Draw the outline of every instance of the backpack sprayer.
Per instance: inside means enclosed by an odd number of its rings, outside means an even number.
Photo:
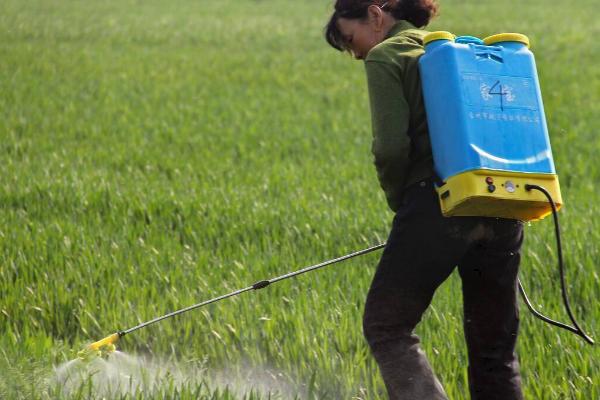
[[[577,334],[590,344],[595,343],[580,327],[572,313],[566,289],[559,224],[557,213],[563,203],[555,170],[533,54],[528,49],[530,40],[524,35],[512,33],[494,35],[482,40],[469,36],[456,37],[448,32],[433,32],[424,37],[425,53],[419,60],[427,117],[437,177],[437,187],[442,213],[446,216],[480,216],[510,218],[526,221],[539,220],[552,213],[554,217],[562,295],[568,315],[574,326],[555,321],[539,313],[531,304],[520,281],[519,289],[529,310],[537,317],[546,322]],[[263,289],[273,283],[283,280],[383,248],[384,243],[271,279],[260,281],[250,286],[165,315],[113,334],[88,346],[78,354],[82,358],[114,352],[116,342],[123,336],[163,320],[248,291]]]
[[[431,32],[424,37],[425,53],[419,60],[425,105],[437,179],[437,190],[442,211],[445,216],[480,216],[510,218],[525,221],[539,220],[552,213],[554,219],[563,302],[573,327],[553,320],[539,313],[531,304],[520,281],[519,290],[529,310],[537,317],[544,321],[577,334],[590,344],[595,343],[580,327],[572,314],[566,289],[560,230],[557,213],[563,202],[554,165],[534,56],[529,49],[529,37],[516,33],[502,33],[482,39],[470,36],[457,37],[448,31]]]

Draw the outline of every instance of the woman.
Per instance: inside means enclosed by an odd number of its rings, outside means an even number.
[[[434,170],[418,69],[418,59],[423,53],[423,28],[437,12],[438,6],[434,0],[336,0],[334,12],[326,28],[325,38],[335,49],[347,51],[365,63],[372,119],[374,163],[389,206],[395,213],[390,234],[367,297],[364,315],[364,334],[381,371],[390,399],[433,400],[447,398],[441,385],[434,375],[413,331],[430,303],[437,288],[457,266],[462,280],[465,336],[469,355],[469,386],[472,399],[499,400],[522,399],[519,366],[514,350],[518,332],[517,277],[523,233],[522,223],[516,220],[476,217],[442,217],[433,182]]]

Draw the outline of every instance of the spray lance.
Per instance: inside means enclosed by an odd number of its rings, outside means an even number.
[[[104,356],[112,352],[116,349],[115,345],[118,340],[124,336],[143,328],[161,321],[187,312],[252,290],[259,290],[265,288],[274,283],[325,267],[352,258],[372,252],[385,247],[385,243],[374,246],[314,265],[306,267],[297,271],[266,280],[259,281],[250,286],[235,291],[167,314],[153,319],[128,329],[116,332],[100,340],[89,345],[78,353],[78,357],[84,360],[97,356]]]

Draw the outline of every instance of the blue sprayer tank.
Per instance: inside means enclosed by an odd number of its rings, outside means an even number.
[[[527,36],[513,33],[494,35],[483,40],[469,36],[456,37],[448,32],[432,32],[425,37],[425,52],[419,61],[423,92],[438,184],[438,191],[442,212],[447,216],[487,216],[531,220],[539,219],[551,212],[550,204],[541,192],[525,190],[525,184],[541,185],[549,191],[559,208],[562,204],[559,185],[554,165],[535,62]]]

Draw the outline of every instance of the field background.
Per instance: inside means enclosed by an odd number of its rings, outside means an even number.
[[[0,398],[86,398],[102,396],[91,386],[69,391],[54,382],[54,367],[70,359],[86,343],[179,308],[385,240],[392,216],[377,183],[370,153],[370,124],[363,65],[327,47],[321,32],[332,7],[330,0],[112,1],[0,0]],[[121,393],[121,397],[266,398],[268,387],[279,392],[271,398],[383,399],[383,385],[361,333],[362,306],[379,254],[373,254],[208,307],[131,334],[118,343],[123,353],[152,360],[153,366],[186,370],[184,383],[168,374],[154,390]],[[597,1],[441,1],[441,16],[429,27],[482,37],[507,30],[529,35],[537,61],[556,163],[566,204],[561,219],[571,301],[583,327],[596,335],[600,330],[599,279],[600,233],[598,194],[600,141],[600,26],[597,19]],[[523,305],[519,345],[526,399],[600,399],[600,352],[573,335],[535,320]],[[452,399],[467,399],[466,356],[462,335],[460,281],[455,273],[440,289],[418,330],[429,358]],[[550,219],[527,227],[521,278],[541,310],[564,321]]]

